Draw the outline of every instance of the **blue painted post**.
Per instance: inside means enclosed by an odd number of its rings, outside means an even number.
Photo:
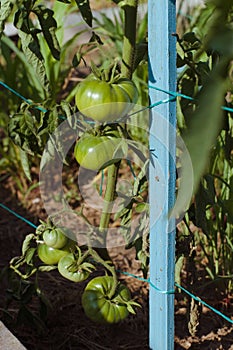
[[[165,291],[174,290],[175,244],[175,220],[168,218],[170,209],[173,207],[175,199],[175,171],[176,105],[174,100],[167,103],[163,103],[156,107],[151,109],[150,146],[152,160],[150,164],[150,263],[150,317],[149,322],[150,344],[150,348],[154,350],[170,350],[174,349],[174,294]],[[176,7],[175,0],[148,0],[148,27],[149,61],[149,87],[150,105],[159,101],[168,99],[169,95],[161,91],[156,90],[155,88],[171,91],[176,91],[176,39],[174,35],[176,28]]]

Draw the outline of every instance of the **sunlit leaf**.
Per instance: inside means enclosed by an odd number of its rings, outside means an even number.
[[[55,18],[53,17],[54,13],[51,9],[46,8],[42,5],[40,5],[33,9],[33,12],[37,15],[46,41],[51,51],[51,53],[55,59],[59,60],[60,56],[60,48],[59,43],[56,36],[57,24]]]
[[[217,136],[221,128],[223,120],[221,107],[224,101],[224,96],[226,89],[226,60],[224,59],[213,72],[207,85],[202,90],[199,96],[197,109],[193,114],[189,124],[189,127],[184,136],[184,140],[187,147],[192,164],[192,168],[184,165],[182,169],[181,180],[181,185],[173,212],[174,215],[183,212],[184,208],[184,204],[186,201],[186,193],[189,193],[190,185],[193,185],[193,193],[195,193],[198,187],[201,177],[204,173],[209,160],[210,151],[216,141]],[[192,172],[194,176],[193,184],[189,184]]]

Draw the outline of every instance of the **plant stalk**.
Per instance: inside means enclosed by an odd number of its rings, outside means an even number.
[[[123,6],[124,14],[124,37],[123,44],[122,67],[122,75],[130,79],[132,78],[132,76],[134,68],[135,50],[136,44],[136,34],[137,16],[138,0],[131,0]]]
[[[104,206],[101,217],[100,221],[99,230],[103,235],[103,244],[107,243],[106,242],[106,235],[109,224],[113,203],[112,203],[115,197],[115,193],[117,180],[118,173],[120,162],[116,162],[118,163],[111,164],[108,168],[107,181],[106,190],[104,198]]]

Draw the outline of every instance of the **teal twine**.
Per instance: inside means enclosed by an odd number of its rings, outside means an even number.
[[[188,295],[193,299],[199,302],[227,321],[233,324],[233,320],[222,313],[221,312],[210,305],[208,304],[204,301],[190,292],[186,289],[175,282],[175,286],[180,289]],[[149,283],[157,292],[164,294],[173,294],[176,292],[173,290],[162,290],[156,287],[150,280],[151,279],[145,279],[143,278],[127,272],[119,270],[116,271],[124,275],[135,278],[141,281]]]
[[[128,115],[128,117],[132,116],[141,112],[145,110],[153,108],[159,105],[171,102],[177,97],[181,97],[189,100],[193,100],[195,99],[187,95],[176,92],[168,91],[157,87],[151,86],[149,84],[149,88],[157,90],[173,96],[173,98],[169,99],[161,100],[139,110]],[[1,85],[29,104],[33,104],[31,103],[33,102],[23,96],[12,88],[8,86],[8,85],[1,81],[0,80],[0,85]],[[220,108],[229,112],[233,112],[233,108],[222,106]],[[42,107],[38,106],[33,107],[45,113],[48,111]],[[67,119],[63,116],[59,116],[59,119]]]
[[[4,204],[0,203],[0,205],[1,207],[9,212],[15,216],[28,224],[32,227],[36,229],[38,227],[35,225],[31,222],[22,216],[17,213],[6,206]]]
[[[182,98],[194,101],[195,99],[187,95],[181,93],[170,91],[165,90],[154,86],[149,86],[149,88],[154,89],[158,91],[163,92],[172,96],[177,97],[182,97]],[[224,110],[228,111],[229,112],[233,112],[233,108],[228,107],[224,106],[221,106],[221,109]],[[153,108],[153,105],[152,106]]]
[[[22,100],[26,102],[30,105],[32,105],[33,102],[30,100],[26,98],[12,88],[8,86],[8,85],[1,81],[0,80],[0,85],[1,85],[17,96],[21,98]],[[41,112],[45,113],[49,110],[42,108],[44,107],[37,106],[33,106],[33,108],[34,108],[41,111]],[[66,120],[66,118],[65,117],[60,115],[61,116],[58,116],[59,119]]]
[[[193,299],[199,302],[211,310],[215,313],[219,315],[219,316],[223,318],[232,324],[233,324],[233,320],[228,317],[210,305],[208,304],[204,301],[190,292],[188,290],[176,283],[175,282],[175,286],[179,288],[183,291]]]
[[[146,279],[143,278],[139,276],[137,276],[128,272],[119,270],[115,270],[121,274],[131,277],[132,277],[139,280],[143,282],[145,282],[151,285],[154,289],[160,293],[165,294],[173,294],[176,292],[173,290],[162,290],[157,287],[151,282],[150,278]]]
[[[161,100],[154,103],[148,106],[142,108],[132,113],[128,114],[128,117],[134,116],[135,115],[146,110],[151,109],[162,104],[168,103],[174,101],[175,101],[175,97],[173,97],[173,98]]]
[[[29,100],[16,91],[12,88],[8,86],[8,85],[1,81],[0,80],[0,85],[1,85],[13,93],[17,96],[21,98],[22,100],[26,102],[30,105],[32,105],[33,102],[30,100]],[[49,110],[43,108],[43,107],[38,106],[34,106],[32,107],[45,113]],[[66,117],[61,115],[59,115],[58,118],[62,120],[66,120]],[[92,124],[95,122],[89,121],[88,122],[88,123]]]
[[[201,299],[193,294],[183,287],[176,283],[175,282],[175,286],[180,289],[188,295],[193,299],[199,302],[227,321],[233,324],[233,320],[228,317],[210,305],[205,302]],[[146,279],[143,278],[125,271],[117,270],[115,270],[119,273],[136,279],[147,283],[158,292],[164,294],[173,294],[176,292],[173,290],[162,290],[157,287],[151,282],[150,278]],[[14,215],[31,226],[36,229],[38,227],[35,225],[31,222],[6,206],[4,204],[0,203],[1,207]]]
[[[28,103],[28,104],[32,104],[32,101],[29,100],[16,91],[12,88],[8,86],[8,85],[1,81],[0,80],[0,85],[1,85],[7,89],[11,92],[13,93],[24,101]],[[38,106],[35,106],[33,107],[45,113],[46,111],[47,113],[47,110],[43,108]]]
[[[223,106],[221,106],[221,109],[231,112],[233,112],[233,109],[229,107]]]
[[[183,94],[176,92],[166,90],[153,86],[149,86],[151,85],[147,86],[152,89],[154,89],[158,91],[163,92],[172,96],[175,98],[176,97],[182,97],[186,99],[193,100],[195,99],[191,97],[184,94]]]

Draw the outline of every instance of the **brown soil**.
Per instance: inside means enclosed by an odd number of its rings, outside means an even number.
[[[148,284],[127,276],[122,275],[118,276],[130,289],[133,297],[143,306],[137,309],[136,315],[132,315],[122,323],[112,326],[104,326],[93,323],[85,316],[80,301],[82,292],[87,282],[76,284],[63,279],[56,270],[49,273],[40,273],[38,281],[41,289],[51,306],[48,310],[48,314],[44,321],[44,327],[39,324],[33,324],[32,320],[26,321],[21,319],[16,323],[20,303],[18,299],[14,300],[6,307],[7,299],[11,287],[6,274],[2,275],[0,293],[0,317],[8,327],[29,350],[56,350],[79,349],[84,350],[139,349],[149,349],[148,324]],[[233,350],[233,326],[203,306],[199,319],[196,336],[190,336],[188,329],[188,298],[183,294],[177,293],[175,309],[175,349]],[[0,207],[0,230],[1,258],[0,265],[1,271],[7,266],[11,258],[20,254],[21,244],[25,236],[34,230],[30,226]],[[17,191],[12,195],[12,182],[8,180],[1,184],[0,201],[16,212],[37,225],[40,219],[45,219],[46,215],[41,202],[38,188],[34,189],[28,196],[23,207],[17,196]],[[139,266],[135,258],[134,250],[125,250],[121,247],[117,249],[111,249],[111,256],[117,269],[140,275]],[[233,307],[231,297],[217,293],[214,288],[202,289],[200,297],[227,315],[232,315]],[[27,306],[34,315],[38,315],[41,310],[38,298],[34,296]],[[103,274],[104,270],[100,269],[94,274],[98,275]]]

